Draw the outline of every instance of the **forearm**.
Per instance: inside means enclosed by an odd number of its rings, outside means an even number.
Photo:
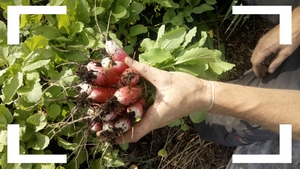
[[[215,102],[213,108],[209,111],[212,113],[217,113],[231,116],[245,120],[249,122],[257,124],[262,126],[273,131],[278,132],[279,128],[279,124],[292,124],[293,132],[293,138],[300,139],[300,127],[299,123],[300,117],[300,102],[299,98],[300,94],[300,91],[257,88],[218,82],[214,82],[215,86]]]

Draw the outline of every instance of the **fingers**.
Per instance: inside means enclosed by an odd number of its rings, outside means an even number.
[[[260,78],[264,77],[268,71],[268,65],[270,64],[270,60],[266,58],[271,54],[273,53],[265,51],[261,52],[260,48],[255,48],[255,49],[252,55],[251,59],[252,67],[253,65],[253,70],[256,76]]]
[[[157,128],[158,124],[156,123],[160,120],[157,120],[157,113],[155,113],[155,108],[154,110],[152,105],[145,114],[145,116],[128,131],[121,136],[116,139],[115,142],[118,144],[122,144],[132,142],[136,142],[151,131]]]
[[[151,83],[155,86],[157,87],[159,82],[161,82],[167,78],[166,76],[168,76],[165,72],[165,71],[160,70],[153,67],[144,63],[141,63],[129,57],[126,57],[125,59],[125,63],[130,67],[131,67],[137,71],[145,78]]]
[[[290,47],[286,47],[286,48],[281,49],[278,53],[273,59],[268,68],[268,72],[271,73],[273,73],[283,62],[286,58],[287,58],[293,53],[294,49]]]

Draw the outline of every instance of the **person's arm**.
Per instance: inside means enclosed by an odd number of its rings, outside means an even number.
[[[135,142],[152,130],[166,126],[175,120],[197,111],[205,111],[210,107],[212,99],[212,87],[210,82],[205,80],[200,79],[185,73],[177,72],[168,72],[156,69],[150,66],[133,60],[128,57],[125,60],[128,65],[136,70],[145,78],[155,86],[157,90],[155,101],[153,105],[149,108],[142,119],[129,131],[117,139],[115,143],[120,143]],[[260,125],[268,129],[278,132],[279,124],[293,124],[293,137],[300,140],[300,91],[268,89],[249,87],[219,82],[214,82],[214,93],[215,99],[213,107],[208,111],[211,113],[217,113],[231,116],[239,118],[255,124]]]
[[[268,73],[273,73],[281,64],[284,60],[292,54],[299,45],[300,43],[300,7],[298,7],[293,10],[292,15],[292,44],[290,45],[280,45],[279,40],[279,25],[278,25],[267,33],[261,38],[260,39],[254,50],[252,54],[251,61],[253,68],[254,73],[259,77],[263,77]]]

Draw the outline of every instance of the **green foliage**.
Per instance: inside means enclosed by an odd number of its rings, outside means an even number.
[[[161,69],[169,71],[182,71],[201,78],[216,80],[218,76],[234,66],[225,62],[221,58],[222,52],[213,48],[211,37],[207,33],[209,26],[196,18],[203,16],[207,17],[206,13],[214,9],[216,0],[181,0],[177,2],[170,0],[124,0],[116,1],[106,0],[96,1],[96,5],[93,0],[50,0],[47,5],[51,6],[58,5],[67,5],[67,15],[20,15],[20,45],[7,46],[7,28],[4,22],[0,21],[0,141],[0,153],[1,159],[0,168],[7,169],[27,168],[32,169],[52,169],[85,168],[89,166],[94,169],[125,166],[120,155],[121,151],[113,149],[106,143],[100,142],[94,133],[77,132],[82,130],[86,124],[82,121],[64,128],[59,128],[57,123],[62,122],[65,118],[69,117],[75,106],[75,100],[71,99],[76,95],[75,87],[78,82],[78,77],[74,75],[79,65],[90,59],[102,59],[103,37],[109,34],[111,38],[123,44],[124,49],[131,55],[140,49],[139,60]],[[51,164],[7,164],[7,150],[6,146],[7,124],[20,124],[20,154],[68,154],[68,164],[55,165]],[[6,10],[8,5],[26,5],[43,3],[45,1],[13,0],[15,1],[0,2],[0,7]],[[196,113],[190,116],[196,122],[202,121],[206,113]],[[179,126],[185,131],[188,127],[181,119],[170,125]],[[83,110],[77,110],[73,117],[79,119]],[[121,145],[122,150],[127,150],[128,145]],[[97,26],[99,22],[100,32]],[[95,12],[97,21],[95,21]]]

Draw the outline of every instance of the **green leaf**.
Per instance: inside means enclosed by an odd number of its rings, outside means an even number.
[[[168,157],[168,151],[167,153],[166,149],[162,149],[158,151],[158,156],[165,157],[165,158]]]
[[[227,71],[233,68],[235,65],[230,63],[224,62],[219,62],[217,63],[209,63],[210,68],[216,73],[219,75],[226,71]]]
[[[61,6],[59,5],[63,4],[64,0],[51,0],[50,3],[51,6]]]
[[[148,38],[146,38],[141,42],[140,46],[142,51],[147,52],[154,48],[155,43],[156,42]]]
[[[6,81],[4,83],[2,90],[3,96],[1,96],[5,98],[2,98],[4,103],[7,104],[9,104],[14,101],[14,98],[13,98],[16,93],[17,89],[23,85],[23,73],[21,72],[16,73],[13,77]]]
[[[77,21],[77,20],[83,23],[89,23],[90,21],[90,7],[88,3],[88,1],[84,0],[76,0],[75,3],[76,1],[76,5],[75,12],[76,10],[76,15],[73,21]],[[75,9],[70,9],[73,10]],[[70,0],[72,1],[74,0]]]
[[[62,147],[66,150],[70,150],[74,151],[78,145],[77,143],[71,143],[67,141],[60,137],[57,137],[57,140],[58,146]]]
[[[181,63],[190,64],[206,63],[213,62],[217,62],[220,60],[216,59],[220,57],[221,53],[220,51],[209,50],[208,48],[192,48],[184,53],[183,55],[176,58],[176,63],[174,64],[183,64]]]
[[[68,15],[63,14],[60,14],[56,15],[56,17],[58,21],[58,29],[61,33],[65,33],[69,34],[70,32],[69,28],[70,26],[70,21]]]
[[[0,116],[3,116],[5,119],[6,123],[4,124],[9,124],[13,122],[13,117],[10,111],[9,112],[9,108],[8,110],[4,105],[0,105]]]
[[[136,36],[140,34],[148,32],[148,30],[145,26],[138,24],[139,25],[135,25],[131,27],[130,26],[129,35],[130,36]]]
[[[44,150],[48,145],[50,141],[48,136],[44,135],[41,135],[43,134],[37,132],[36,134],[35,132],[35,139],[31,140],[27,145],[28,148],[33,148],[35,150]]]
[[[212,5],[216,4],[218,2],[215,0],[205,0],[207,4]]]
[[[186,34],[184,44],[181,46],[184,48],[190,43],[195,35],[196,35],[197,31],[197,27],[195,27],[192,29]]]
[[[112,15],[116,17],[117,18],[121,18],[125,16],[127,12],[126,8],[122,6],[118,5],[116,6],[115,7],[112,12]]]
[[[0,35],[1,33],[0,40],[0,45],[6,45],[7,43],[7,30],[6,26],[3,21],[0,21]]]
[[[55,27],[47,25],[43,25],[45,26],[40,26],[33,29],[32,33],[36,35],[40,35],[46,37],[48,39],[54,39],[58,37],[59,37],[59,31]]]
[[[149,51],[140,55],[139,57],[139,61],[146,63],[150,65],[154,65],[158,63],[161,63],[167,60],[168,59],[173,59],[173,58],[172,54],[168,51],[167,51],[164,49],[163,49],[154,48]]]
[[[53,164],[33,164],[35,165],[31,168],[34,169],[61,169],[63,168],[58,168],[60,167],[56,168],[55,164],[51,163]]]
[[[171,51],[179,47],[181,47],[180,46],[184,39],[186,32],[184,28],[180,28],[173,30],[161,36],[161,38],[159,38],[155,45],[155,48],[165,49],[167,51]]]
[[[134,16],[140,14],[143,10],[144,7],[143,6],[141,3],[135,1],[133,2],[132,2],[128,8],[128,10],[132,16]]]
[[[37,114],[34,114],[31,116],[26,120],[28,124],[33,125],[31,126],[35,127],[35,130],[36,132],[41,130],[45,127],[47,123],[46,118],[44,114],[40,114],[36,113]]]
[[[200,14],[204,12],[214,10],[214,7],[211,6],[207,4],[201,4],[201,5],[192,9],[192,12],[198,14]]]
[[[28,71],[35,70],[46,65],[50,62],[50,59],[46,60],[40,60],[26,66],[22,68],[22,70],[23,72]]]
[[[129,148],[129,144],[127,143],[123,144],[119,144],[120,148],[125,151],[126,150]]]
[[[43,48],[48,45],[48,40],[43,36],[38,35],[31,38],[29,38],[23,43],[32,51],[33,51],[37,49]]]
[[[85,25],[81,22],[75,22],[71,24],[70,31],[70,35],[73,36],[77,33],[79,33],[83,30],[84,26]]]
[[[61,114],[61,109],[59,105],[57,104],[52,104],[49,108],[48,112],[47,110],[47,115],[52,118],[54,118]]]
[[[180,26],[184,24],[184,17],[183,13],[179,13],[174,17],[172,18],[171,23],[176,26]]]
[[[196,112],[189,115],[189,116],[192,122],[195,123],[199,123],[203,121],[206,117],[207,116],[207,112]]]
[[[3,145],[7,145],[7,130],[0,130],[0,144]]]
[[[186,2],[192,6],[195,6],[199,4],[201,0],[186,0]]]

